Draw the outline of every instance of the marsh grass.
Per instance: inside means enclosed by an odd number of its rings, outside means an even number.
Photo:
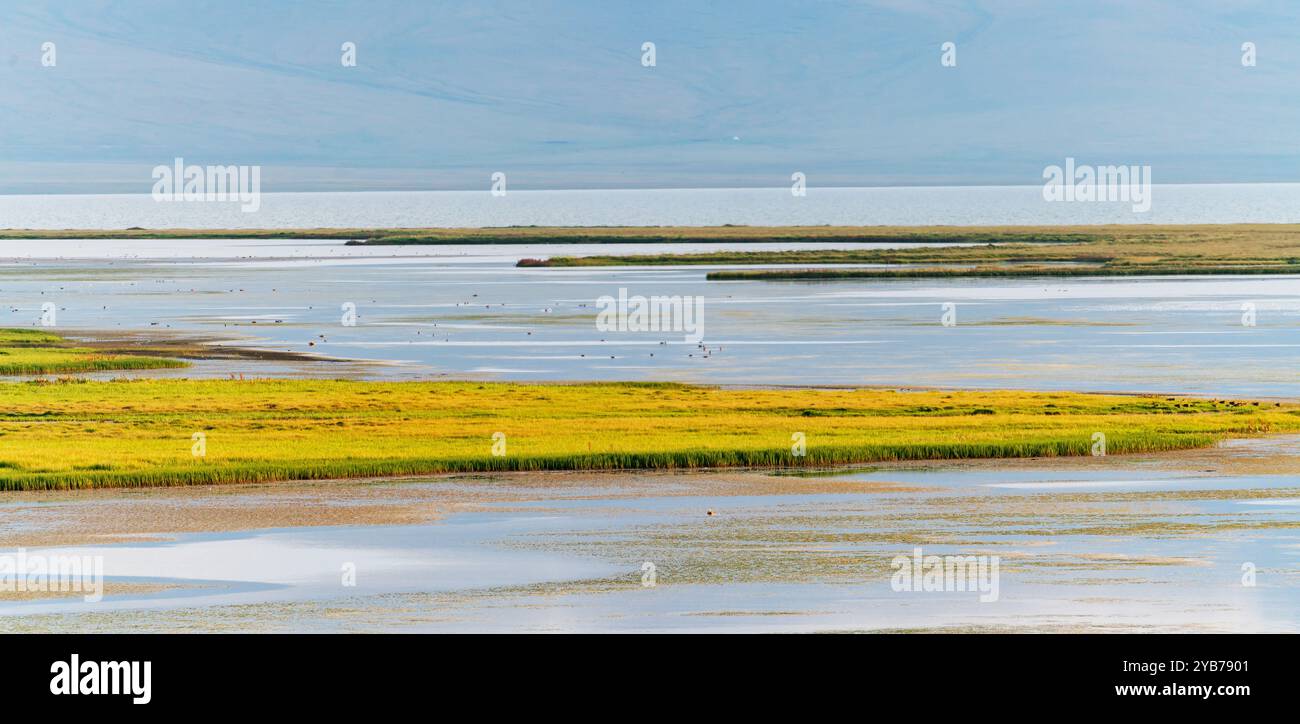
[[[773,251],[726,251],[688,254],[606,255],[520,260],[519,266],[621,266],[753,264],[852,264],[907,265],[896,269],[826,269],[721,271],[710,274],[709,279],[786,279],[1074,276],[1114,276],[1212,274],[1300,274],[1300,225],[1245,225],[1155,226],[1138,225],[1084,227],[954,227],[881,229],[876,232],[882,241],[971,243],[970,247],[931,245],[897,249],[792,249]],[[987,242],[977,239],[977,232],[988,234]]]
[[[1207,446],[1228,437],[1300,430],[1300,410],[1294,405],[1067,393],[856,390],[748,390],[647,383],[532,384],[453,382],[377,382],[294,380],[155,380],[18,382],[0,386],[0,489],[161,486],[498,471],[652,469],[732,467],[797,468],[886,461],[1087,455],[1094,432],[1105,432],[1109,453],[1155,452]],[[806,433],[808,455],[795,458],[790,449],[794,432]],[[191,455],[191,435],[206,434],[206,458]],[[492,456],[493,433],[506,433],[507,455]]]
[[[0,230],[0,239],[57,238],[95,239],[341,239],[352,245],[383,245],[572,244],[747,242],[823,242],[829,240],[871,243],[906,241],[917,243],[989,243],[1009,240],[1009,234],[1023,239],[1023,230],[993,227],[909,227],[761,226],[723,225],[708,227],[678,226],[547,227],[521,226],[473,228],[313,228],[285,229],[135,229],[113,230],[38,230],[16,229]],[[1033,231],[1035,240],[1045,242],[1081,242],[1089,238],[1086,232],[1046,229]]]
[[[1300,265],[1247,265],[1233,264],[1199,265],[1125,265],[1107,264],[1091,266],[982,266],[959,268],[932,268],[876,269],[850,268],[734,270],[711,272],[706,275],[706,280],[717,281],[761,280],[766,281],[804,281],[865,278],[870,279],[925,279],[948,278],[1087,277],[1210,275],[1275,275],[1300,274]]]
[[[40,330],[18,329],[0,329],[0,375],[32,375],[67,374],[98,371],[137,370],[187,367],[187,362],[163,357],[110,353],[73,346],[57,335]]]

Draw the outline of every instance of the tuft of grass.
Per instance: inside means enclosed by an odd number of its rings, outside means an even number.
[[[67,374],[97,371],[136,370],[185,367],[189,364],[180,360],[159,357],[109,353],[75,347],[59,336],[42,330],[16,329],[0,329],[0,375],[32,375]]]
[[[649,383],[527,384],[462,382],[373,382],[330,380],[146,380],[32,382],[0,385],[0,490],[162,486],[493,471],[650,469],[725,467],[796,468],[883,461],[1088,455],[1094,432],[1105,433],[1109,453],[1154,452],[1207,446],[1228,437],[1300,430],[1300,405],[1073,393],[859,390],[750,390]],[[792,435],[805,433],[806,456],[792,454]],[[203,433],[207,456],[193,456],[194,433]],[[494,433],[505,434],[505,455],[493,455]]]

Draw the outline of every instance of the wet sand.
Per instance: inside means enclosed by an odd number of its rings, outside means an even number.
[[[1300,457],[1295,436],[1230,441],[1212,448],[1154,454],[888,463],[797,471],[749,470],[538,472],[447,475],[164,488],[8,492],[0,497],[0,547],[24,547],[102,544],[132,540],[165,540],[178,534],[323,526],[431,524],[451,513],[488,510],[518,510],[520,505],[543,506],[548,502],[603,501],[676,497],[793,496],[923,492],[934,488],[913,482],[916,476],[958,472],[987,473],[1099,472],[1117,470],[1208,476],[1300,476]],[[853,473],[871,474],[871,480],[845,479]],[[1203,498],[1224,494],[1200,491]]]
[[[511,510],[514,504],[585,500],[614,500],[647,497],[766,495],[803,495],[834,492],[866,493],[917,490],[916,486],[879,482],[848,482],[734,471],[682,473],[681,472],[503,473],[488,475],[453,475],[400,478],[161,488],[12,492],[1,495],[0,547],[70,546],[141,540],[165,540],[178,534],[321,526],[408,525],[432,523],[450,513],[481,510],[490,505],[499,510]]]
[[[892,465],[795,475],[759,472],[505,474],[148,490],[109,490],[12,494],[5,497],[0,546],[103,556],[109,567],[105,602],[93,605],[68,597],[0,599],[0,630],[173,631],[805,631],[841,630],[1296,631],[1295,602],[1300,584],[1300,480],[1293,468],[1300,437],[1231,442],[1217,449],[1167,455]],[[940,554],[997,555],[1001,560],[1001,600],[981,604],[971,593],[901,594],[890,589],[891,559],[918,546]],[[341,588],[338,565],[355,560],[361,584]],[[1241,586],[1242,562],[1258,566],[1259,587]],[[643,586],[643,565],[656,566],[657,585]]]

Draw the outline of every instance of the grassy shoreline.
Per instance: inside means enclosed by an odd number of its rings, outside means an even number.
[[[694,265],[799,265],[801,269],[718,271],[708,276],[718,280],[885,278],[1178,275],[1185,274],[1300,274],[1300,225],[1223,225],[1219,226],[1142,226],[1001,228],[996,242],[959,246],[930,245],[908,248],[737,250],[681,254],[600,255],[520,260],[519,267],[566,267]],[[856,269],[813,267],[828,264],[862,264],[904,268]],[[892,241],[905,242],[918,238],[899,232]],[[956,229],[951,229],[953,244],[958,243]]]
[[[1093,237],[1095,230],[1084,227],[911,227],[761,226],[727,225],[704,227],[680,226],[608,226],[558,227],[524,226],[457,228],[344,228],[251,229],[164,229],[78,230],[0,229],[0,239],[344,239],[348,245],[367,245],[580,244],[747,242],[817,242],[838,241],[857,243],[993,243],[1030,237],[1042,243],[1081,243]]]
[[[822,243],[831,242],[854,243],[983,244],[1007,242],[1031,237],[1036,243],[1082,243],[1091,238],[1086,234],[1046,227],[1027,231],[972,227],[934,228],[799,226],[780,227],[728,226],[709,227],[524,227],[441,230],[425,230],[387,233],[362,241],[349,241],[348,245],[388,245],[545,243],[550,244],[677,244],[730,242],[757,243]]]
[[[1225,438],[1300,431],[1300,405],[1148,396],[1021,392],[858,390],[742,390],[660,383],[515,384],[511,383],[147,379],[143,380],[30,382],[0,385],[0,490],[195,485],[495,471],[681,469],[737,467],[792,468],[870,462],[1074,456],[1089,455],[1097,432],[1104,433],[1109,454],[1146,453],[1205,447]],[[805,434],[806,456],[793,454],[794,434]],[[196,433],[202,434],[204,456],[195,456]]]
[[[1279,266],[1176,266],[1072,267],[1068,266],[1048,267],[1037,266],[1005,267],[882,269],[844,268],[732,270],[706,273],[706,279],[712,281],[809,281],[847,279],[903,279],[1093,277],[1212,275],[1300,275],[1300,264]]]
[[[736,243],[917,245],[909,248],[738,250],[697,253],[666,253],[627,255],[558,256],[545,259],[521,259],[519,267],[568,267],[680,265],[799,265],[797,270],[718,271],[709,277],[718,280],[820,280],[868,278],[1163,276],[1193,274],[1300,274],[1300,225],[1291,224],[946,227],[829,226],[797,227],[720,226],[712,227],[492,227],[488,228],[161,230],[0,230],[0,238],[181,239],[189,238],[338,239],[349,245],[390,246],[509,244],[663,244]],[[906,265],[897,269],[841,269],[809,266],[829,264]]]
[[[127,370],[170,369],[189,367],[188,362],[168,357],[149,354],[132,354],[76,346],[59,336],[42,330],[28,329],[0,329],[0,375],[14,376],[67,374],[89,372]]]

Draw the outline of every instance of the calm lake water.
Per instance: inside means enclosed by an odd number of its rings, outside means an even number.
[[[518,258],[581,253],[636,253],[648,246],[348,247],[339,242],[231,241],[70,241],[0,241],[0,325],[34,326],[44,303],[55,303],[60,331],[93,336],[97,331],[174,332],[216,336],[238,345],[384,363],[365,367],[260,367],[223,363],[158,374],[225,376],[231,372],[391,378],[467,378],[523,380],[659,380],[724,384],[889,385],[1167,392],[1253,396],[1300,397],[1300,379],[1294,361],[1300,349],[1300,279],[1290,276],[1081,279],[846,280],[827,282],[710,282],[704,276],[715,267],[515,268]],[[699,296],[704,304],[703,348],[678,333],[602,332],[596,328],[597,297],[629,294]],[[356,305],[357,325],[343,326],[343,305]],[[943,326],[944,304],[954,304],[956,326]],[[1243,326],[1243,305],[1254,305],[1255,326]],[[729,245],[696,245],[694,251]]]
[[[826,493],[608,497],[608,490],[570,491],[538,501],[454,513],[433,524],[212,532],[64,551],[103,556],[109,580],[141,588],[92,604],[66,599],[0,602],[0,630],[788,631],[935,627],[1297,631],[1297,545],[1292,526],[1300,508],[1300,478],[1292,474],[1218,474],[1198,467],[1174,471],[1117,460],[1101,469],[1020,466],[855,472],[830,479]],[[811,283],[707,282],[708,267],[516,268],[518,258],[663,250],[662,246],[347,247],[336,241],[0,241],[0,327],[36,327],[42,304],[55,303],[59,333],[92,337],[108,332],[197,334],[241,346],[333,356],[359,363],[203,362],[172,375],[309,375],[389,379],[658,380],[727,384],[880,385],[1136,391],[1292,398],[1300,397],[1300,279],[1287,276],[1088,279],[843,280]],[[913,541],[938,554],[995,554],[1003,559],[1000,603],[984,604],[972,593],[902,594],[890,589],[887,561],[911,551]],[[628,294],[700,296],[705,304],[703,347],[670,333],[610,333],[596,329],[596,298]],[[0,530],[32,530],[76,502],[14,503]],[[56,225],[144,226],[126,205],[111,205],[112,223],[90,223],[80,210]],[[916,489],[859,493],[835,491],[834,483],[900,483]],[[197,491],[180,505],[202,506],[240,491]],[[355,589],[339,586],[339,566],[351,563],[364,573]],[[134,493],[106,493],[91,504],[140,505]],[[348,226],[394,225],[391,217],[340,216]],[[1243,561],[1260,569],[1259,587],[1241,586]],[[658,565],[659,586],[640,585],[643,562]],[[620,217],[620,223],[687,223],[652,215]],[[447,224],[412,206],[413,225]],[[435,479],[369,484],[383,486],[449,485]],[[1293,440],[1261,453],[1294,458]],[[300,209],[266,225],[300,226]],[[357,308],[356,326],[341,323],[347,302]],[[955,305],[955,326],[943,325],[944,304]],[[1255,325],[1243,325],[1243,304],[1254,310]]]
[[[331,527],[183,534],[173,539],[30,551],[34,555],[102,556],[107,581],[161,589],[114,594],[90,604],[76,597],[0,603],[0,631],[61,630],[88,631],[733,631],[760,632],[949,628],[982,630],[1047,629],[1129,631],[1297,632],[1297,546],[1291,525],[1300,509],[1296,475],[1212,475],[1129,463],[1088,470],[1055,467],[900,469],[842,473],[827,482],[904,482],[915,490],[805,494],[619,496],[619,488],[571,487],[538,492],[543,499],[454,514],[433,525]],[[994,555],[1000,558],[996,600],[981,601],[978,590],[895,591],[889,561],[920,546],[930,555]],[[386,486],[454,486],[464,481],[414,478]],[[1221,491],[1258,490],[1269,497],[1219,499]],[[1257,586],[1242,586],[1243,561],[1259,569]],[[340,568],[350,563],[359,572],[355,585],[341,585]],[[176,499],[175,506],[200,506],[215,502],[200,495]],[[705,474],[665,478],[667,491]],[[100,498],[55,504],[53,508],[106,504]],[[643,585],[644,563],[655,564],[655,586]],[[235,488],[222,501],[253,495]],[[508,487],[511,478],[480,483]]]
[[[793,197],[788,188],[732,189],[512,191],[500,198],[483,191],[336,193],[263,193],[259,211],[244,213],[237,202],[155,202],[147,192],[136,195],[0,195],[0,228],[61,229],[188,228],[281,228],[470,227],[522,225],[591,226],[682,225],[959,225],[1279,223],[1300,223],[1300,184],[1157,185],[1153,187],[1150,212],[1136,214],[1128,203],[1046,202],[1039,186],[857,188],[808,188],[806,197]]]

